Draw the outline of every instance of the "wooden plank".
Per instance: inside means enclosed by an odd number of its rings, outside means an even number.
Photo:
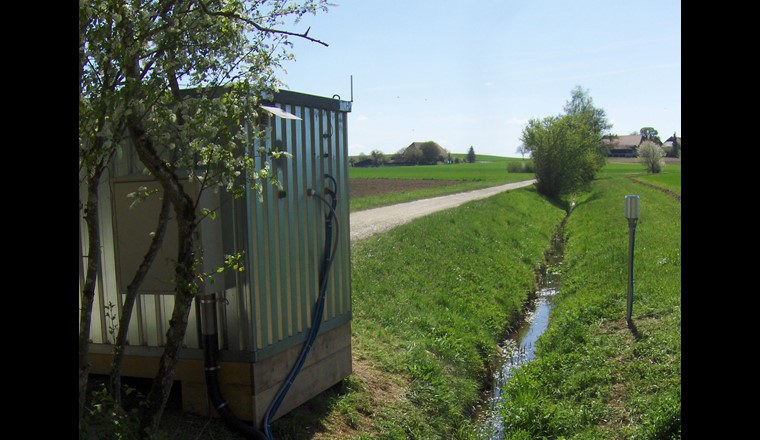
[[[208,393],[205,383],[201,382],[182,381],[182,409],[186,412],[202,416],[208,416],[219,417],[219,415],[213,407],[208,397]],[[251,393],[251,386],[245,386],[237,384],[223,383],[220,382],[220,390],[223,397],[228,404],[228,408],[237,417],[242,420],[249,421],[253,420],[253,397]]]
[[[222,395],[227,402],[231,411],[240,419],[255,424],[256,428],[261,428],[266,411],[286,378],[290,373],[301,349],[300,345],[256,363],[242,362],[219,362],[218,378]],[[351,327],[349,322],[318,336],[303,367],[273,418],[278,418],[341,381],[352,373],[351,342]],[[204,416],[212,415],[218,417],[215,410],[211,410],[205,383],[203,360],[195,359],[179,359],[175,379],[181,381],[183,411]],[[145,356],[125,355],[123,363],[123,377],[153,378],[158,370],[159,356]],[[106,353],[90,353],[91,373],[96,374],[107,374],[110,370],[111,355]]]
[[[149,378],[154,378],[158,370],[160,358],[156,357],[125,355],[123,362],[122,375],[126,377]],[[220,382],[243,386],[249,386],[253,383],[252,376],[252,364],[241,362],[219,362],[219,378]],[[175,380],[205,383],[203,361],[191,359],[180,359],[177,364]],[[89,353],[92,374],[109,374],[110,370],[111,355],[96,353]]]
[[[270,388],[277,386],[285,379],[292,369],[302,349],[303,344],[299,344],[283,352],[257,362],[253,370],[254,394],[259,394]],[[313,345],[303,367],[304,370],[313,364],[318,363],[345,348],[351,345],[351,333],[350,322],[347,323],[318,336]]]
[[[352,373],[350,346],[344,348],[321,362],[302,369],[272,419],[275,420],[336,384]],[[262,426],[266,412],[280,387],[273,387],[253,396],[255,408],[254,418],[258,426]]]

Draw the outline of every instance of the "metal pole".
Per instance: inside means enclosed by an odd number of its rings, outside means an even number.
[[[633,304],[634,288],[634,276],[633,278],[634,260],[635,234],[637,219],[628,219],[629,229],[629,246],[628,251],[629,255],[628,274],[628,292],[627,309],[626,320],[631,322]]]
[[[216,293],[211,293],[200,297],[201,303],[201,312],[202,318],[201,320],[202,336],[217,336],[216,303]]]
[[[627,195],[625,199],[625,217],[627,218],[629,227],[629,254],[628,277],[628,289],[627,308],[626,319],[630,324],[632,315],[634,283],[633,279],[634,257],[635,235],[636,226],[640,211],[640,199],[638,195]]]

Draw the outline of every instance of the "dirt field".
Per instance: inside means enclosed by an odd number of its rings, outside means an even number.
[[[398,179],[376,178],[353,178],[349,180],[349,198],[356,198],[412,190],[430,188],[446,185],[461,183],[460,181],[444,180],[416,179]]]

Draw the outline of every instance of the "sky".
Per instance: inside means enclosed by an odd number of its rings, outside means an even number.
[[[415,142],[434,141],[452,153],[466,153],[472,146],[476,154],[518,157],[522,131],[529,120],[561,115],[574,87],[579,86],[588,92],[595,107],[605,110],[613,134],[628,135],[648,126],[657,129],[662,142],[675,133],[681,137],[681,0],[503,0],[456,1],[442,0],[333,0],[329,11],[307,16],[287,30],[302,32],[310,27],[309,36],[328,43],[328,47],[293,37],[295,60],[286,62],[278,76],[288,90],[326,97],[339,95],[342,100],[353,101],[348,118],[349,155],[368,154],[377,149],[390,155]]]

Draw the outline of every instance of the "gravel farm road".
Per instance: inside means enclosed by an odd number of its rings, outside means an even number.
[[[470,201],[486,198],[505,191],[532,185],[537,180],[533,179],[528,181],[515,182],[499,186],[425,199],[350,213],[350,240],[354,241],[366,238],[372,235],[386,231],[417,218],[439,211],[455,207]]]

